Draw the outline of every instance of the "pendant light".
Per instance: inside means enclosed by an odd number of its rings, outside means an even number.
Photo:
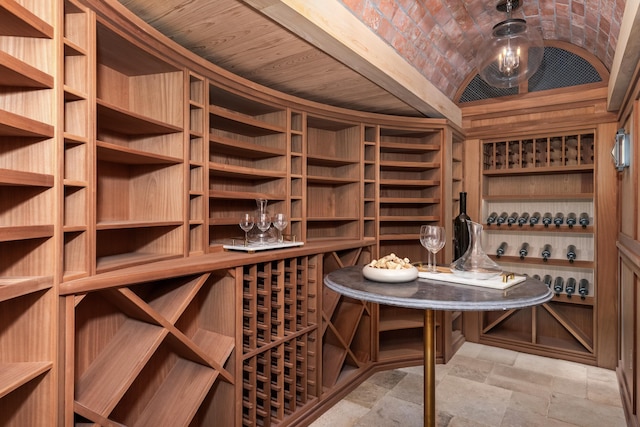
[[[526,21],[522,19],[511,18],[511,12],[520,6],[520,0],[502,0],[497,4],[496,9],[507,14],[507,19],[496,24],[493,28],[489,45],[480,48],[476,60],[478,73],[489,85],[500,88],[507,88],[514,87],[527,80],[537,71],[542,61],[544,50],[542,37],[538,31],[527,26]]]

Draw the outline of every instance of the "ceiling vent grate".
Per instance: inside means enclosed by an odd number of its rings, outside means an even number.
[[[600,74],[588,61],[578,55],[560,48],[552,47],[545,47],[542,63],[539,69],[529,80],[529,92],[534,92],[593,83],[602,81]],[[480,76],[476,75],[467,86],[459,99],[459,103],[469,102],[489,99],[518,94],[518,87],[504,89],[492,87],[483,80]]]

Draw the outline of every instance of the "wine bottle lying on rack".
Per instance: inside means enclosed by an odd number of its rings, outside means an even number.
[[[513,212],[507,219],[508,226],[511,226],[517,222],[518,218],[518,214],[517,212]]]
[[[580,214],[579,219],[579,224],[583,227],[581,228],[585,228],[589,225],[590,221],[589,215],[585,212],[584,212]]]
[[[543,278],[543,283],[544,283],[550,288],[552,284],[553,280],[552,276],[548,274],[546,274]]]
[[[588,294],[588,280],[583,278],[579,281],[578,286],[578,293],[581,297],[583,300]]]
[[[496,253],[498,258],[500,258],[505,252],[508,245],[507,242],[502,242],[498,248],[497,249]]]
[[[518,219],[518,225],[521,227],[529,221],[529,215],[527,212],[523,212]]]
[[[490,225],[496,223],[498,216],[499,215],[495,212],[492,212],[488,217],[486,221],[487,225]]]
[[[543,215],[542,220],[542,222],[545,227],[548,227],[553,221],[553,219],[551,213],[547,212]]]
[[[541,278],[538,274],[534,274],[532,277],[537,280],[541,280]]]
[[[565,287],[565,291],[568,297],[572,297],[570,296],[575,292],[576,288],[576,282],[575,278],[571,277],[567,280]]]
[[[525,258],[528,254],[529,249],[529,245],[527,242],[523,242],[519,250],[519,255],[521,260]]]
[[[508,217],[508,216],[507,212],[503,212],[498,217],[496,221],[497,225],[500,225],[506,222]]]
[[[567,215],[566,222],[569,227],[569,228],[573,228],[574,224],[575,226],[577,222],[576,214],[572,212]]]
[[[538,212],[534,212],[531,216],[529,220],[530,227],[531,226],[533,226],[539,223],[540,221],[540,213]]]
[[[573,263],[576,258],[576,249],[575,245],[571,244],[567,246],[567,252],[566,256],[570,263]]]
[[[546,262],[551,256],[551,252],[552,248],[550,244],[545,244],[542,250],[541,255],[544,261]]]
[[[556,227],[560,227],[563,224],[564,220],[564,214],[560,212],[557,212],[553,220],[554,223]]]
[[[553,289],[557,296],[558,295],[563,291],[564,287],[564,279],[560,276],[559,276],[555,278],[553,288]]]

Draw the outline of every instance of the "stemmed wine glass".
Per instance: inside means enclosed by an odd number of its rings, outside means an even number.
[[[428,270],[432,273],[437,273],[436,256],[437,252],[443,248],[445,244],[445,231],[443,227],[431,225],[422,225],[420,231],[420,244],[429,251],[428,264]],[[433,257],[433,264],[431,261],[431,254]]]
[[[256,223],[257,228],[263,233],[264,233],[270,228],[271,224],[271,218],[268,214],[262,213],[263,214],[259,214]]]
[[[253,228],[254,224],[254,217],[250,214],[246,213],[241,216],[239,223],[240,228],[245,232],[245,246],[247,246],[248,242],[248,232]]]
[[[273,221],[273,223],[274,227],[278,229],[279,233],[278,240],[279,243],[283,242],[283,236],[282,231],[287,227],[288,223],[286,216],[284,213],[278,213],[274,216]]]

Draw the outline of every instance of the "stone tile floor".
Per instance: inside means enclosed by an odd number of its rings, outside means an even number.
[[[596,427],[621,427],[626,426],[615,371],[471,343],[465,343],[447,365],[436,365],[436,406],[438,427],[569,427],[573,426]],[[398,426],[407,427],[423,425],[423,367],[419,366],[376,373],[314,422],[310,427],[377,427]]]

